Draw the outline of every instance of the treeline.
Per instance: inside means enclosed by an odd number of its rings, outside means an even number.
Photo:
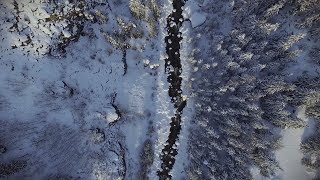
[[[305,106],[305,112],[308,117],[314,119],[315,125],[311,128],[315,131],[312,134],[304,139],[301,144],[301,151],[303,152],[304,156],[302,160],[302,164],[316,172],[316,176],[315,179],[320,178],[320,81],[319,77],[310,78],[305,76],[298,79],[295,83],[298,89],[296,92],[294,102],[291,103],[302,106]]]
[[[292,73],[300,75],[304,73],[291,71],[297,61],[306,61],[306,59],[297,59],[301,49],[308,51],[314,47],[299,48],[308,43],[304,40],[318,35],[303,31],[310,28],[298,26],[309,19],[300,16],[312,16],[317,12],[310,9],[299,10],[303,2],[280,1],[244,0],[246,1],[223,2],[219,1],[205,6],[201,9],[208,14],[207,19],[204,25],[195,29],[193,33],[202,35],[194,38],[193,46],[197,48],[192,52],[194,69],[193,76],[193,89],[196,105],[196,113],[191,130],[189,152],[191,163],[187,173],[190,179],[251,179],[250,167],[258,167],[262,175],[268,177],[274,175],[280,168],[274,153],[281,145],[280,130],[284,128],[303,128],[306,124],[304,120],[297,118],[296,107],[307,103],[301,99],[305,99],[314,92],[311,87],[307,87],[311,82],[303,82],[303,89],[295,77],[289,78]],[[307,108],[307,115],[312,115],[320,105]],[[320,97],[311,99],[318,101]],[[315,142],[316,137],[309,141]],[[312,149],[316,147],[314,142]]]

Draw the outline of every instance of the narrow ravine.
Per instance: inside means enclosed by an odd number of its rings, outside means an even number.
[[[182,41],[182,37],[181,32],[179,32],[183,22],[182,9],[185,3],[184,0],[173,0],[173,10],[171,14],[167,17],[167,29],[168,35],[165,39],[166,47],[166,53],[168,54],[168,58],[165,61],[165,71],[168,75],[167,81],[169,82],[169,95],[171,98],[171,103],[173,103],[176,110],[175,116],[171,118],[170,128],[170,132],[168,138],[166,142],[166,146],[163,148],[161,158],[162,162],[161,166],[161,170],[158,171],[158,175],[160,179],[165,179],[172,178],[170,172],[172,169],[175,162],[175,157],[178,153],[177,148],[176,150],[175,145],[178,140],[178,136],[181,130],[181,116],[184,108],[187,102],[183,99],[181,87],[182,79],[181,75],[182,73],[182,68],[180,56],[180,42]]]

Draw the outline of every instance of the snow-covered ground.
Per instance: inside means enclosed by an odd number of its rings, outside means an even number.
[[[315,176],[314,172],[311,171],[301,164],[301,162],[303,155],[300,149],[300,144],[303,137],[311,135],[313,130],[313,121],[305,116],[305,107],[300,107],[298,113],[298,117],[308,122],[306,128],[301,128],[295,129],[289,128],[284,130],[283,129],[281,133],[283,137],[282,142],[282,148],[277,151],[276,154],[277,159],[282,170],[278,172],[276,176],[271,178],[271,179],[276,180],[312,180]],[[260,175],[258,170],[254,168],[251,172],[254,180],[265,180],[269,179]]]
[[[0,3],[0,179],[7,176],[14,179],[57,179],[61,178],[82,179],[158,179],[163,162],[163,150],[169,139],[171,120],[178,113],[169,94],[168,74],[165,70],[165,60],[167,59],[165,38],[169,35],[167,31],[169,15],[177,11],[173,6],[175,0],[109,0],[102,2],[87,0],[78,1],[64,0],[51,1],[35,0],[7,0]],[[254,54],[257,46],[268,46],[270,56],[277,53],[273,48],[279,45],[269,40],[254,40],[256,36],[233,27],[237,15],[232,12],[241,12],[242,4],[233,0],[223,1],[215,1],[215,7],[210,0],[188,0],[182,10],[183,18],[178,20],[183,24],[179,29],[182,39],[180,43],[181,77],[182,99],[188,101],[181,118],[181,129],[173,148],[177,150],[173,167],[169,173],[173,179],[188,179],[190,174],[190,128],[200,125],[205,128],[201,137],[210,139],[207,144],[201,144],[203,139],[199,139],[199,155],[199,162],[204,164],[206,174],[201,174],[209,178],[221,179],[237,173],[235,168],[240,161],[244,166],[253,162],[245,155],[236,153],[245,151],[243,142],[234,143],[241,138],[236,136],[247,136],[246,132],[238,132],[237,126],[248,128],[242,121],[249,121],[249,112],[258,112],[257,104],[246,97],[236,98],[237,89],[256,88],[242,85],[254,70],[245,61],[251,61],[255,58],[258,71],[265,68],[269,60],[266,56],[260,61],[264,54]],[[311,180],[315,174],[301,164],[302,155],[300,145],[302,139],[312,134],[314,121],[305,115],[305,107],[300,107],[297,116],[308,123],[307,128],[287,129],[281,130],[283,147],[274,153],[282,170],[269,180]],[[317,40],[306,40],[308,30],[294,28],[294,21],[290,19],[283,19],[280,31],[285,35],[289,31],[293,33],[278,46],[288,51],[277,56],[282,60],[294,50],[297,55],[284,72],[278,73],[290,82],[294,82],[301,75],[318,76],[320,68],[311,61],[308,52],[317,44]],[[208,114],[205,122],[191,124],[195,119],[195,104],[196,98],[208,103],[202,112]],[[193,97],[193,83],[190,79],[197,71],[196,80],[205,86],[200,92],[207,95],[218,93],[219,97]],[[270,37],[280,39],[279,34],[271,36],[278,29],[278,23],[257,22],[252,27],[265,25],[264,30],[269,32]],[[232,109],[232,103],[226,104],[229,109],[222,109],[224,101],[229,102],[228,95],[232,96],[234,102],[243,101],[244,107],[237,112],[236,108]],[[262,162],[269,159],[262,149],[273,143],[264,142],[258,133],[255,140],[261,146]],[[269,179],[261,176],[258,168],[251,168],[251,174],[255,180]],[[283,6],[281,2],[267,10],[271,15]],[[258,114],[257,132],[266,127]],[[221,164],[221,169],[214,164],[221,157],[226,157]],[[214,178],[214,171],[232,170],[218,175]],[[210,155],[210,161],[202,158],[204,152]],[[232,137],[219,137],[226,132],[232,133]],[[245,118],[238,121],[237,113]],[[273,86],[275,94],[281,91]],[[222,125],[220,129],[214,129],[217,124]],[[220,86],[225,81],[228,87]],[[215,79],[211,74],[222,77]],[[258,53],[265,53],[263,47]],[[258,77],[252,77],[252,81],[256,81]],[[15,166],[11,173],[11,163]],[[279,107],[287,105],[279,103]],[[228,73],[230,77],[223,77]],[[246,106],[247,101],[252,104]]]
[[[15,6],[14,1],[7,1],[1,4],[1,35],[2,42],[0,48],[1,53],[0,72],[0,95],[5,97],[4,107],[0,112],[1,123],[8,124],[22,122],[32,124],[40,119],[42,124],[38,124],[38,129],[30,131],[32,141],[49,141],[50,136],[45,138],[41,137],[42,132],[46,131],[45,127],[55,124],[75,129],[85,143],[74,145],[76,150],[71,153],[76,153],[80,149],[87,149],[83,153],[88,157],[86,166],[78,167],[75,159],[69,159],[70,164],[66,165],[64,170],[56,169],[48,163],[48,167],[36,167],[44,171],[36,176],[41,177],[48,175],[45,173],[64,173],[72,169],[79,171],[92,172],[91,178],[106,179],[124,176],[138,176],[140,169],[140,154],[146,139],[151,139],[155,145],[155,165],[152,169],[156,171],[161,161],[157,159],[166,140],[169,129],[170,118],[173,114],[167,91],[168,87],[164,68],[163,39],[165,31],[160,31],[161,35],[154,38],[148,36],[148,24],[136,20],[137,31],[144,31],[146,35],[134,40],[133,38],[127,41],[134,48],[126,50],[125,57],[122,50],[113,47],[120,39],[108,42],[114,30],[123,31],[120,18],[126,23],[134,19],[130,12],[128,2],[120,2],[113,1],[96,9],[96,13],[101,17],[101,23],[86,24],[83,31],[85,34],[67,47],[66,53],[62,56],[47,56],[47,52],[56,37],[61,33],[66,38],[72,36],[64,28],[68,22],[64,22],[49,25],[42,19],[51,17],[45,10],[44,3],[37,2],[32,6],[26,1],[18,1]],[[65,161],[59,158],[67,156],[69,152],[51,152],[49,148],[38,147],[31,145],[25,153],[29,153],[28,159],[34,158],[44,162],[48,159],[62,165]],[[28,18],[21,18],[18,28],[26,28],[21,32],[7,32],[12,23],[5,18],[13,18],[10,11],[14,11],[18,7],[20,15],[31,18],[30,23]],[[6,159],[7,164],[14,158],[19,158],[10,155],[13,146],[19,146],[20,140],[16,142],[10,141],[10,129],[5,129],[6,136],[1,140],[7,148]],[[30,34],[35,34],[33,45],[19,46]],[[60,141],[52,142],[52,145],[64,148],[64,143],[74,144],[67,139],[67,143]],[[163,28],[167,14],[163,13],[161,23]],[[166,2],[165,11],[170,12],[170,2]],[[72,11],[68,7],[70,3],[66,3],[65,11]],[[84,173],[80,177],[88,179],[88,174]],[[94,158],[98,156],[106,156],[99,160]],[[126,71],[123,58],[126,58]],[[103,132],[98,137],[94,134]],[[9,145],[9,142],[18,144]]]
[[[304,134],[307,133],[304,129],[299,128],[297,129],[286,129],[282,131],[283,137],[283,142],[282,146],[283,146],[276,154],[278,160],[283,171],[279,173],[279,178],[282,180],[309,180],[313,179],[314,175],[310,172],[308,172],[306,167],[301,164],[301,162],[303,155],[300,150],[300,144]],[[298,112],[298,117],[308,122],[309,120],[305,115],[305,108],[300,108]],[[310,130],[310,127],[306,127],[306,130]]]

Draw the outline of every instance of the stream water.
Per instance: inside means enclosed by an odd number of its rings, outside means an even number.
[[[160,179],[166,179],[171,178],[170,172],[175,162],[175,157],[178,153],[175,145],[178,140],[178,136],[181,130],[181,116],[184,108],[187,102],[183,99],[181,87],[182,79],[181,74],[183,69],[182,68],[180,56],[180,43],[182,40],[182,36],[180,31],[179,31],[183,23],[182,8],[185,4],[184,0],[173,0],[173,10],[171,14],[167,17],[167,29],[168,35],[165,39],[166,47],[166,53],[168,54],[168,58],[165,61],[165,70],[168,75],[167,81],[169,82],[169,95],[171,98],[171,103],[173,103],[176,110],[175,116],[171,118],[170,131],[166,145],[163,149],[161,157],[162,162],[161,166],[161,170],[158,171],[158,175]]]

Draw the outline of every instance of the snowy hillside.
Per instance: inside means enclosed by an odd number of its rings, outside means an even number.
[[[232,180],[236,179],[305,180],[320,179],[320,0],[312,0],[113,0],[0,0],[0,179],[61,180],[86,179],[101,180],[120,179],[200,179]]]

